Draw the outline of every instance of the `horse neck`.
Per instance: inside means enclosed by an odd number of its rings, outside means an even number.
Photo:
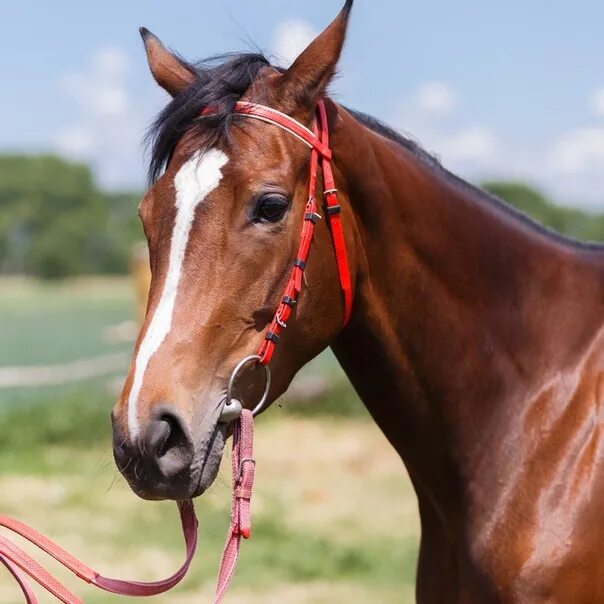
[[[356,242],[357,273],[354,312],[351,322],[333,345],[334,352],[372,415],[403,458],[417,489],[435,501],[460,499],[464,477],[470,474],[482,449],[506,423],[501,417],[520,410],[529,393],[539,389],[555,371],[575,365],[601,327],[604,295],[603,255],[598,251],[569,244],[548,233],[453,176],[417,157],[414,153],[364,127],[341,108],[333,139],[339,174],[348,187]]]

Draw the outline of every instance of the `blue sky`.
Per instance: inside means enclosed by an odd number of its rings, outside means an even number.
[[[531,181],[562,202],[604,210],[604,1],[576,0],[572,3],[541,0],[509,0],[504,3],[473,0],[405,2],[398,0],[357,0],[352,20],[349,41],[334,90],[341,101],[377,116],[412,134],[429,150],[441,155],[444,164],[467,178],[520,178]],[[266,51],[286,59],[331,21],[341,6],[340,0],[194,0],[104,0],[100,2],[22,0],[3,4],[0,13],[0,34],[5,52],[0,53],[0,74],[2,78],[0,150],[56,151],[91,164],[100,183],[107,188],[143,187],[144,171],[140,141],[146,125],[166,100],[149,76],[137,28],[143,24],[188,58],[200,58],[223,51],[249,49],[252,41]]]

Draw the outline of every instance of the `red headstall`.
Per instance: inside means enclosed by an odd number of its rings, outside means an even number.
[[[286,327],[302,289],[304,271],[306,267],[313,239],[315,224],[321,219],[315,194],[317,185],[319,164],[321,164],[323,175],[325,206],[332,237],[344,305],[344,326],[348,323],[352,308],[352,286],[346,246],[341,217],[341,211],[331,163],[333,154],[330,145],[328,117],[324,101],[320,101],[312,131],[286,114],[265,106],[247,102],[238,102],[235,108],[237,113],[275,125],[292,134],[311,148],[309,195],[305,209],[304,220],[299,248],[290,276],[274,318],[258,353],[261,365],[270,363],[282,332]]]

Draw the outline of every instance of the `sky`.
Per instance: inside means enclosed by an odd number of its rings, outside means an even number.
[[[560,203],[604,211],[604,2],[600,0],[509,0],[500,3],[481,0],[427,0],[412,2],[396,0],[356,0],[347,45],[332,92],[337,101],[374,115],[417,139],[427,150],[439,156],[445,166],[469,180],[521,179],[537,186]],[[144,188],[144,149],[141,143],[145,128],[168,99],[150,77],[137,27],[146,26],[167,45],[192,60],[223,52],[259,48],[286,65],[331,21],[342,5],[342,0],[171,0],[127,0],[79,1],[0,0],[0,38],[4,42],[0,60],[0,152],[53,152],[90,164],[100,185],[109,190]]]

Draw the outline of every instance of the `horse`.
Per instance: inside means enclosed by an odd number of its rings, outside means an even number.
[[[604,438],[602,429],[604,389],[604,247],[563,239],[446,170],[420,146],[375,119],[335,102],[327,93],[345,42],[353,1],[348,0],[336,19],[285,70],[274,66],[261,54],[243,53],[193,65],[170,52],[149,30],[141,30],[152,76],[173,98],[151,127],[150,186],[139,207],[149,248],[152,277],[148,306],[124,388],[112,413],[115,461],[136,494],[146,499],[185,499],[203,494],[214,481],[232,424],[223,420],[230,378],[239,361],[261,346],[295,261],[307,206],[311,152],[292,132],[261,119],[248,119],[236,109],[245,103],[266,107],[309,130],[315,127],[317,106],[323,102],[339,199],[338,212],[347,256],[352,304],[348,318],[336,253],[325,206],[317,211],[313,246],[304,268],[304,286],[270,363],[271,381],[263,411],[283,393],[299,369],[329,346],[376,423],[403,460],[416,491],[422,528],[416,590],[418,603],[590,603],[604,601]],[[265,389],[263,371],[252,363],[241,371],[237,397],[251,410]],[[326,168],[322,169],[310,198],[321,200]],[[301,453],[314,443],[296,443]]]

